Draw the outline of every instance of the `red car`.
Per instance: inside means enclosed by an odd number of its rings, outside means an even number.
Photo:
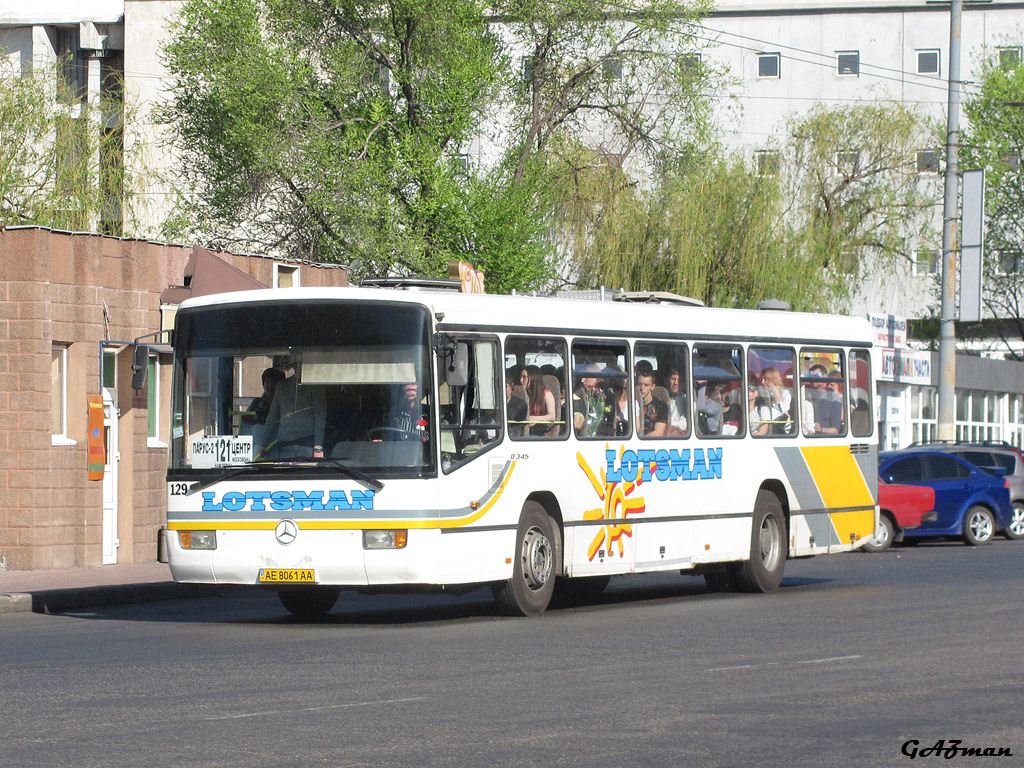
[[[881,552],[887,549],[895,539],[901,539],[903,530],[919,526],[923,523],[935,518],[936,514],[934,510],[935,498],[934,489],[925,486],[890,484],[879,480],[879,524],[875,537],[863,546],[863,550],[871,552]]]

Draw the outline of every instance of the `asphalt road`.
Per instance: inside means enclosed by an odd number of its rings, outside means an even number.
[[[345,592],[326,621],[303,625],[284,612],[274,596],[260,593],[106,608],[58,615],[14,614],[0,618],[0,766],[780,766],[1001,765],[1024,765],[1021,595],[1024,590],[1024,542],[999,541],[987,547],[932,543],[876,555],[858,553],[790,562],[782,589],[773,595],[708,594],[700,579],[670,575],[616,578],[599,603],[550,611],[538,619],[499,618],[484,590],[464,596],[365,596]],[[1010,749],[1012,757],[911,758],[900,751],[910,739],[931,748],[939,739],[965,747]]]

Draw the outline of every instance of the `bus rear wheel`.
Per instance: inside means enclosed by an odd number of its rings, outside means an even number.
[[[341,589],[329,587],[304,587],[299,589],[278,591],[279,598],[284,608],[292,614],[301,619],[312,619],[321,617],[327,614],[335,604]]]
[[[737,583],[741,591],[763,593],[775,591],[782,581],[786,557],[786,535],[785,520],[782,504],[773,492],[761,490],[757,495],[753,517],[750,558],[736,572]]]
[[[500,613],[511,616],[535,616],[541,614],[550,603],[556,580],[560,551],[558,531],[554,522],[539,503],[527,502],[524,506],[518,527],[512,579],[494,586],[494,598]]]

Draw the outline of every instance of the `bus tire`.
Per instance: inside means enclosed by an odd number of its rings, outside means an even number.
[[[278,591],[279,599],[286,610],[300,619],[312,619],[324,616],[331,610],[336,602],[340,592],[340,588],[324,587],[304,587],[299,589]]]
[[[494,586],[494,598],[500,613],[510,616],[535,616],[541,614],[550,603],[556,581],[559,560],[561,552],[557,526],[540,503],[528,501],[523,508],[517,532],[512,579]]]
[[[775,591],[782,581],[786,557],[786,534],[785,519],[782,505],[777,496],[769,491],[762,490],[757,493],[752,524],[750,559],[744,562],[737,571],[737,581],[741,592],[764,593]]]

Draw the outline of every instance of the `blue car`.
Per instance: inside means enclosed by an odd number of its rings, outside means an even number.
[[[1012,509],[1004,469],[994,475],[984,471],[959,456],[946,452],[941,448],[911,448],[905,450],[884,452],[879,455],[879,476],[886,482],[927,486],[934,489],[936,518],[904,532],[904,543],[915,543],[922,537],[948,536],[961,537],[966,543],[974,545],[988,543],[998,531],[1004,531],[1012,520]]]

